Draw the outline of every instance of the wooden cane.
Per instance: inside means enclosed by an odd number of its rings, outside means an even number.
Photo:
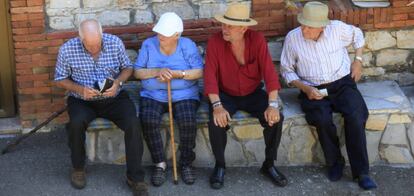
[[[170,138],[172,154],[173,158],[173,170],[174,184],[178,184],[177,170],[176,161],[175,145],[174,138],[174,132],[173,115],[172,106],[171,87],[171,80],[168,80],[167,84],[168,98],[169,117],[170,130],[170,134],[171,140]]]
[[[406,5],[409,6],[414,5],[414,1],[413,1],[408,4]]]

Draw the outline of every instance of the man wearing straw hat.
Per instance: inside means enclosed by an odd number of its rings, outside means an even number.
[[[369,163],[366,145],[365,124],[368,117],[367,107],[356,85],[362,74],[362,55],[364,43],[363,32],[358,28],[339,21],[329,21],[328,16],[328,6],[319,2],[308,2],[304,7],[303,11],[297,18],[301,26],[293,30],[286,36],[281,58],[281,71],[288,84],[295,86],[301,90],[299,97],[307,122],[316,127],[320,143],[323,149],[328,171],[328,178],[332,181],[338,181],[342,176],[345,162],[339,147],[339,142],[335,125],[333,123],[332,112],[340,112],[344,118],[346,146],[353,177],[358,183],[360,187],[367,190],[376,188],[376,184],[369,176]],[[351,44],[355,50],[355,58],[352,63],[348,55],[347,48]]]
[[[230,128],[229,123],[233,114],[238,110],[243,110],[258,118],[261,124],[264,128],[263,132],[266,147],[265,150],[265,160],[262,165],[261,172],[271,179],[273,183],[279,186],[287,186],[287,179],[274,165],[274,160],[276,160],[278,147],[281,139],[283,120],[283,115],[279,112],[279,108],[277,98],[280,87],[279,79],[270,55],[268,51],[267,43],[262,33],[251,30],[247,27],[258,24],[255,20],[251,19],[249,7],[244,4],[231,4],[228,8],[224,15],[216,15],[215,19],[222,23],[222,30],[210,38],[208,42],[206,56],[206,63],[204,73],[204,92],[208,96],[211,103],[209,115],[210,119],[208,125],[210,142],[216,161],[215,167],[210,179],[210,184],[212,188],[219,189],[223,187],[225,170],[225,159],[224,154],[227,141],[227,136],[226,131]],[[266,91],[262,89],[263,85],[262,80],[264,80]]]

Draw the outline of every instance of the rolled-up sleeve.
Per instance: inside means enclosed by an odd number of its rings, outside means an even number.
[[[289,85],[292,81],[296,80],[300,80],[300,79],[296,72],[296,55],[292,48],[292,44],[291,39],[288,38],[290,37],[286,37],[281,56],[281,72],[282,76],[286,81]]]
[[[55,70],[54,80],[57,81],[63,80],[69,78],[71,74],[71,71],[70,66],[65,57],[65,48],[63,47],[61,47],[58,54],[57,61],[56,65]]]

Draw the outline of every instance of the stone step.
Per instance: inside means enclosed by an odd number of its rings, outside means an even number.
[[[22,132],[22,127],[21,127],[19,118],[15,117],[16,118],[0,118],[0,138],[11,137],[12,137],[15,135],[21,134]]]
[[[402,90],[409,100],[411,104],[412,108],[414,108],[414,85],[410,86],[407,86],[401,87]]]

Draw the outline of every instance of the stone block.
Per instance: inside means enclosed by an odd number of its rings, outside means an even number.
[[[249,166],[261,166],[261,165],[265,159],[265,144],[263,139],[257,139],[255,140],[250,140],[245,143],[246,152],[249,154],[250,154],[249,159]],[[281,157],[278,157],[278,163],[283,162],[282,160],[281,162]],[[278,155],[280,155],[279,152]]]
[[[227,143],[225,153],[226,165],[237,166],[246,166],[247,160],[244,153],[243,149],[242,144],[233,138],[234,136],[230,133],[232,132],[227,132]]]
[[[154,3],[153,6],[153,12],[155,15],[157,19],[164,13],[167,12],[174,12],[178,15],[184,20],[190,19],[194,19],[196,18],[195,13],[193,9],[188,2],[169,2],[167,3]]]
[[[209,4],[200,4],[198,12],[199,12],[199,18],[211,18],[215,16],[216,14],[220,14],[225,12],[226,8],[226,4],[224,3],[211,3]]]
[[[85,8],[97,8],[108,7],[114,4],[114,0],[83,0],[83,4]]]
[[[369,160],[370,163],[374,163],[380,160],[379,153],[379,148],[381,137],[383,133],[384,132],[366,132],[367,148]]]
[[[96,14],[92,13],[86,13],[82,14],[76,14],[75,18],[75,22],[74,22],[76,27],[79,27],[79,24],[83,21],[89,19],[97,19],[97,18]]]
[[[67,17],[50,17],[49,20],[49,24],[52,29],[58,30],[71,29],[75,27],[73,22],[73,17],[71,16]]]
[[[96,157],[99,162],[103,162],[119,164],[124,164],[123,160],[125,160],[125,151],[124,138],[124,134],[121,130],[117,129],[119,130],[99,131],[98,136],[99,134],[97,141],[97,152]]]
[[[138,6],[142,6],[145,2],[145,0],[116,0],[116,5],[121,8],[136,8]],[[154,2],[153,0],[152,2]]]
[[[397,31],[396,35],[397,39],[397,47],[399,48],[410,49],[414,49],[414,30],[399,30],[401,31]]]
[[[390,124],[396,124],[411,123],[411,121],[410,117],[406,114],[393,114],[390,116],[389,123]]]
[[[390,73],[384,76],[384,79],[389,80],[393,80],[397,82],[400,86],[404,86],[413,85],[414,83],[414,74],[410,72],[404,72],[402,73]]]
[[[151,23],[155,22],[153,20],[153,17],[152,12],[143,10],[137,10],[135,14],[134,21],[134,22],[140,24]]]
[[[292,142],[289,146],[289,162],[292,164],[304,164],[311,163],[313,159],[312,147],[313,147],[316,141],[311,132],[311,130],[309,126],[294,126],[296,127],[291,127],[289,134],[290,137]]]
[[[371,60],[372,62],[373,56],[371,52],[366,52],[368,53],[364,53],[362,56],[363,60],[363,67],[371,67],[372,65]],[[355,54],[349,54],[349,55],[351,62],[354,61],[355,57]]]
[[[268,48],[273,61],[280,61],[282,51],[283,47],[283,46],[282,42],[269,42],[268,44]]]
[[[134,65],[137,57],[137,52],[135,50],[127,49],[126,52],[129,58]]]
[[[197,132],[196,142],[196,146],[194,151],[196,152],[196,158],[193,164],[194,166],[199,167],[210,167],[214,166],[215,162],[215,159],[211,150],[210,147],[208,140],[205,138],[203,133],[199,130]]]
[[[370,67],[368,68],[363,68],[362,73],[363,71],[363,75],[368,76],[380,76],[384,74],[385,74],[385,70],[381,67]]]
[[[376,131],[384,131],[387,124],[388,119],[388,115],[384,114],[379,114],[377,115],[369,115],[368,119],[366,123],[366,129]]]
[[[126,10],[119,10],[117,11],[105,11],[101,13],[98,17],[102,25],[112,26],[125,25],[129,24],[130,20],[130,12]]]
[[[253,124],[253,125],[235,126],[233,130],[234,134],[239,141],[254,139],[259,139],[263,137],[263,128],[259,125],[261,124]]]
[[[49,0],[49,8],[79,8],[80,6],[80,0]]]
[[[414,161],[414,160],[408,148],[400,147],[390,145],[390,146],[385,147],[380,153],[381,154],[381,158],[389,163],[396,164],[402,164],[413,163]]]
[[[365,34],[366,44],[367,48],[374,51],[386,48],[394,47],[396,44],[396,40],[389,32],[385,31],[376,31],[372,32],[366,32]],[[382,41],[377,41],[380,40]]]
[[[86,151],[87,156],[90,161],[95,161],[96,149],[97,132],[87,132],[86,135],[85,143]]]
[[[411,123],[407,131],[407,137],[409,141],[410,147],[413,152],[414,148],[414,123]]]
[[[407,59],[410,54],[410,51],[406,50],[396,49],[388,49],[384,50],[381,50],[376,59],[376,66],[388,66],[403,65],[407,64]]]
[[[407,146],[408,144],[406,133],[406,129],[404,125],[402,124],[395,124],[391,125],[388,125],[382,137],[382,139],[381,143],[383,144],[387,144],[402,145]]]

